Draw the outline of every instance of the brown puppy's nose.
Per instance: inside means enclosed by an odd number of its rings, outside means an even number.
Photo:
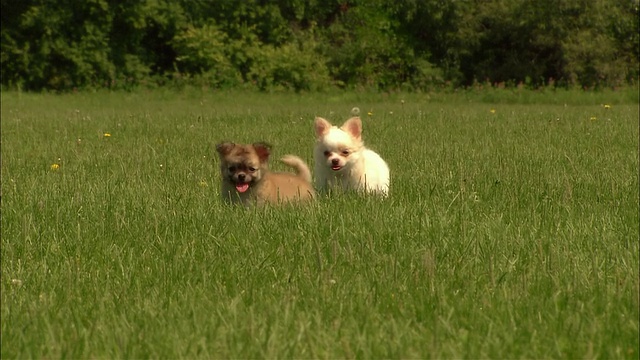
[[[242,182],[244,182],[246,177],[246,175],[244,174],[239,174],[238,176],[238,180]]]

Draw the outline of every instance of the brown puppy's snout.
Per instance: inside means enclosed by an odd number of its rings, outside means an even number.
[[[246,178],[246,174],[240,173],[242,174],[238,174],[237,178],[239,182],[244,182]]]

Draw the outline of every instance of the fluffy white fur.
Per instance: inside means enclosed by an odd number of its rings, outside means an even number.
[[[365,147],[361,137],[362,131],[362,124],[359,117],[354,117],[348,120],[339,128],[322,118],[317,117],[314,124],[317,141],[314,149],[315,175],[315,185],[321,192],[336,188],[344,190],[362,190],[384,196],[388,196],[390,181],[389,168],[385,161],[375,152]]]

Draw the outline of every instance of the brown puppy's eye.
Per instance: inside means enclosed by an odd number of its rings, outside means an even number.
[[[232,166],[227,169],[231,172],[235,172],[236,171],[236,167],[234,166]]]
[[[331,154],[331,152],[327,150],[324,151],[324,156],[329,157]]]
[[[348,156],[350,152],[348,152],[350,151],[346,149],[341,151],[342,155],[347,156]]]
[[[257,169],[253,167],[249,167],[248,169],[250,170],[248,171],[255,172]]]

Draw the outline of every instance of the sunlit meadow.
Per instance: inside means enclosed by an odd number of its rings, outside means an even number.
[[[599,93],[491,90],[446,94],[262,94],[201,91],[116,93],[40,94],[2,92],[1,159],[1,358],[573,358],[638,359],[638,266],[638,90]],[[344,121],[357,106],[363,119],[365,142],[387,160],[392,174],[391,196],[386,200],[350,195],[322,198],[308,206],[247,209],[226,206],[220,201],[218,165],[213,149],[218,140],[267,141],[273,145],[272,169],[285,170],[276,160],[289,152],[312,162],[313,118],[317,115],[336,122]]]

